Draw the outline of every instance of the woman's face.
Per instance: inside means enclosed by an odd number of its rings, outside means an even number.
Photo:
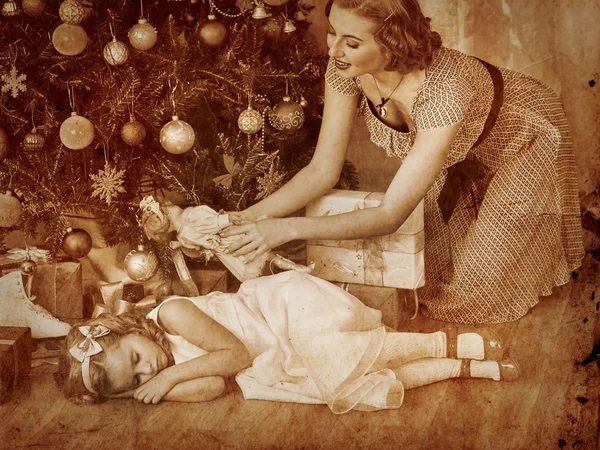
[[[131,334],[123,337],[118,344],[107,352],[104,367],[107,375],[112,387],[113,394],[127,391],[136,388],[153,377],[159,372],[167,367],[169,363],[168,357],[162,348],[154,341],[144,336],[137,334]]]
[[[329,17],[329,26],[327,38],[327,44],[329,48],[329,56],[333,57],[339,75],[345,78],[357,77],[366,73],[375,73],[381,70],[387,65],[388,59],[382,46],[375,41],[376,25],[371,21],[356,15],[349,10],[343,9],[333,3]]]

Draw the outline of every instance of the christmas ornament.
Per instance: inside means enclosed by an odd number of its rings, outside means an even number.
[[[157,30],[143,18],[140,18],[137,24],[130,29],[128,33],[130,44],[135,48],[143,51],[148,50],[154,46],[157,41]]]
[[[63,251],[69,256],[76,259],[82,258],[88,254],[92,247],[92,237],[86,230],[79,228],[74,228],[68,227],[65,236],[63,237],[62,246]]]
[[[304,108],[306,108],[308,105],[308,103],[306,99],[302,96],[300,98],[299,104]]]
[[[93,188],[92,197],[98,197],[106,201],[109,206],[113,199],[126,190],[123,187],[125,170],[121,170],[117,171],[116,167],[111,167],[108,162],[104,165],[104,170],[100,170],[97,175],[90,174],[90,178],[93,180],[92,187]]]
[[[140,282],[146,281],[152,277],[157,272],[159,264],[158,259],[154,253],[150,251],[147,251],[143,245],[138,245],[137,249],[132,251],[127,254],[124,260],[124,269],[127,274],[132,280]]]
[[[40,150],[44,147],[45,141],[44,136],[38,133],[36,128],[34,127],[31,132],[26,135],[23,142],[23,148],[28,151],[36,151]]]
[[[290,33],[296,30],[296,28],[292,20],[287,19],[284,23],[283,30],[284,33]]]
[[[87,45],[88,37],[84,29],[79,25],[63,23],[54,30],[52,37],[52,42],[56,50],[63,55],[70,56],[78,55],[84,51]]]
[[[18,75],[17,69],[15,65],[13,65],[9,73],[1,76],[0,78],[4,83],[1,89],[2,94],[10,91],[13,98],[18,98],[19,92],[26,92],[26,86],[24,83],[28,76],[24,74]]]
[[[28,257],[27,259],[21,263],[20,268],[21,273],[25,275],[32,275],[36,272],[37,268],[37,263]]]
[[[80,4],[78,0],[65,0],[60,6],[59,10],[59,14],[60,18],[64,23],[71,24],[78,24],[84,20],[85,15],[85,11],[84,7]]]
[[[254,134],[258,132],[262,128],[263,124],[263,119],[261,114],[257,110],[253,109],[250,104],[247,109],[240,114],[238,118],[238,125],[241,131],[247,134]]]
[[[84,148],[91,144],[94,138],[95,133],[93,124],[89,120],[73,111],[70,117],[65,120],[61,125],[59,134],[61,142],[68,148],[74,150],[79,150]]]
[[[226,26],[217,20],[215,15],[211,14],[208,17],[208,21],[201,25],[199,31],[199,37],[206,46],[214,48],[219,47],[225,43],[228,34]]]
[[[167,152],[174,154],[181,154],[191,149],[195,141],[195,133],[192,127],[185,121],[179,120],[177,115],[172,116],[172,120],[163,126],[160,132],[160,143]]]
[[[271,6],[281,6],[287,3],[288,3],[289,0],[263,0],[264,2],[265,3]]]
[[[5,130],[1,127],[0,128],[0,162],[2,162],[6,157],[8,153],[9,149],[9,140],[8,135]]]
[[[264,19],[270,17],[270,16],[266,11],[263,3],[259,0],[258,0],[252,14],[252,18],[255,19]]]
[[[143,143],[146,136],[146,128],[141,122],[137,121],[133,115],[130,116],[130,121],[123,126],[121,130],[121,137],[125,143],[131,146],[135,146],[140,145]]]
[[[277,104],[270,114],[270,124],[276,129],[280,131],[296,131],[301,127],[304,121],[304,112],[301,106],[297,103],[291,100],[290,96],[285,96],[282,101]]]
[[[265,20],[265,24],[262,28],[264,34],[267,39],[274,41],[278,40],[281,35],[283,28],[282,20],[280,16],[276,16],[274,17],[270,17]]]
[[[241,171],[242,167],[239,163],[235,162],[234,158],[229,155],[223,155],[224,164],[226,169],[228,173],[223,175],[213,178],[213,182],[218,186],[220,185],[227,188],[231,188],[234,176],[238,175]]]
[[[127,60],[129,55],[129,51],[127,46],[123,42],[117,41],[116,37],[113,37],[113,40],[104,46],[103,55],[106,61],[110,64],[114,66],[118,66],[124,64]]]
[[[14,227],[18,223],[21,218],[22,210],[22,206],[20,200],[10,191],[8,191],[3,194],[0,194],[0,227],[9,228]]]
[[[36,18],[40,17],[44,14],[46,5],[46,0],[22,0],[22,7],[25,14],[30,17]]]
[[[13,17],[18,16],[21,12],[21,11],[15,1],[11,0],[10,0],[3,4],[2,11],[2,15],[6,17]]]

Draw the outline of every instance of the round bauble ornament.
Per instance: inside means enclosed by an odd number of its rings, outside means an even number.
[[[308,102],[302,95],[300,98],[299,104],[304,108],[306,108],[308,106]]]
[[[23,148],[28,151],[36,151],[40,150],[44,147],[45,143],[45,139],[43,135],[37,132],[37,129],[34,127],[32,131],[25,136],[23,143]]]
[[[22,8],[25,14],[30,17],[36,18],[40,17],[44,14],[46,6],[46,0],[22,0]]]
[[[167,152],[174,154],[179,154],[184,153],[191,149],[195,141],[195,133],[193,128],[185,121],[179,120],[178,116],[173,116],[171,121],[163,126],[160,132],[160,143]]]
[[[288,3],[289,0],[263,0],[264,3],[269,5],[272,6],[280,6],[285,4]]]
[[[32,275],[36,272],[37,268],[37,264],[38,263],[28,258],[20,264],[20,270],[22,274],[31,276]]]
[[[124,260],[124,269],[127,274],[132,280],[141,282],[146,281],[152,277],[157,272],[159,264],[157,256],[151,251],[146,250],[143,245],[138,245],[137,249],[132,251],[127,254]]]
[[[6,157],[9,151],[9,140],[8,135],[5,130],[1,127],[0,128],[0,162],[2,162]]]
[[[68,227],[62,242],[62,248],[66,255],[76,259],[86,256],[92,248],[92,237],[86,230],[79,228],[72,229],[74,228]]]
[[[85,10],[78,0],[65,0],[60,6],[59,10],[59,14],[60,18],[64,23],[71,24],[77,24],[81,23],[84,19],[85,15]]]
[[[266,38],[271,41],[276,41],[280,38],[283,28],[283,19],[279,16],[273,16],[275,17],[270,17],[266,19],[264,25],[262,26],[262,30]]]
[[[140,18],[137,24],[130,29],[128,33],[128,37],[131,45],[135,48],[143,51],[148,50],[154,46],[157,41],[157,30],[152,25],[148,23],[146,19]]]
[[[238,125],[241,131],[247,134],[254,134],[261,130],[263,123],[263,119],[261,114],[250,106],[238,116]]]
[[[10,191],[0,194],[0,227],[9,228],[14,227],[18,223],[21,218],[22,212],[22,206],[20,200]]]
[[[88,42],[88,37],[83,27],[78,25],[63,23],[54,30],[52,37],[52,42],[56,50],[63,55],[72,56],[82,53],[86,47]]]
[[[18,16],[21,12],[21,11],[16,2],[12,0],[8,0],[10,1],[5,2],[2,7],[2,15],[5,17],[13,17]]]
[[[137,146],[143,143],[146,136],[146,129],[144,125],[140,122],[136,120],[134,116],[131,116],[129,121],[122,127],[121,132],[121,137],[125,143],[131,146]]]
[[[80,150],[90,145],[94,138],[94,126],[89,120],[82,116],[78,116],[76,112],[72,112],[70,117],[63,122],[60,128],[60,139],[64,146],[73,150]]]
[[[226,26],[218,20],[212,14],[208,16],[208,21],[201,25],[199,31],[199,36],[202,42],[208,47],[215,48],[222,46],[226,41],[228,33]]]
[[[103,51],[103,55],[106,61],[110,64],[114,66],[118,66],[124,64],[127,60],[129,55],[129,51],[127,46],[123,42],[117,41],[115,37],[112,38],[114,39],[105,46]]]
[[[273,127],[280,131],[297,131],[302,125],[305,118],[303,109],[297,102],[292,101],[290,97],[285,96],[282,101],[277,104],[270,114],[270,122]]]

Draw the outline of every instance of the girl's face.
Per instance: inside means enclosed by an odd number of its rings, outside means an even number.
[[[339,75],[345,78],[357,77],[366,73],[375,73],[381,70],[387,65],[388,57],[383,47],[375,41],[376,26],[373,22],[358,16],[349,10],[343,9],[333,4],[329,16],[329,26],[327,38],[327,44],[329,48],[329,56],[334,58],[336,67]]]
[[[105,360],[105,370],[112,387],[113,394],[124,392],[136,388],[153,377],[159,372],[168,366],[169,360],[166,354],[160,346],[154,341],[144,336],[137,334],[131,334],[123,337],[117,345],[117,346],[107,352]]]

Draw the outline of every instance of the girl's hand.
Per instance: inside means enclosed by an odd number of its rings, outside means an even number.
[[[149,405],[151,403],[156,404],[174,387],[174,383],[170,379],[164,371],[162,371],[142,385],[136,389],[133,396],[139,401]]]
[[[237,236],[238,238],[226,248],[226,253],[236,256],[243,256],[242,261],[249,263],[255,260],[275,247],[291,240],[285,233],[290,228],[282,226],[280,219],[265,219],[259,221],[237,226],[230,227],[219,234],[223,237],[228,237]]]

